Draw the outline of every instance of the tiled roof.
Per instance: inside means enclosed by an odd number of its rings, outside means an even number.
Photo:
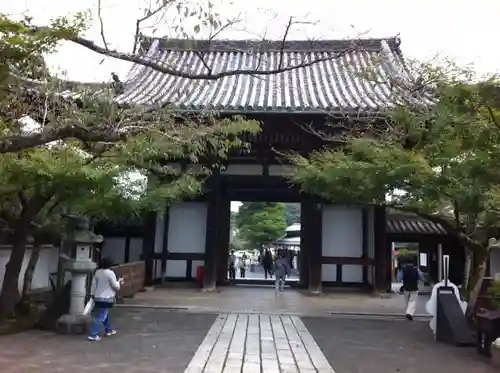
[[[294,237],[290,237],[284,236],[275,241],[274,240],[274,244],[279,245],[285,245],[296,246],[300,246],[300,240],[301,242],[300,236]]]
[[[157,39],[149,38],[143,44],[144,56],[177,71],[192,74],[213,74],[235,70],[274,71],[280,68],[312,64],[282,72],[268,75],[250,74],[228,76],[215,80],[190,79],[165,74],[141,65],[134,65],[124,81],[124,92],[115,98],[120,104],[171,105],[180,110],[199,111],[206,109],[227,112],[352,112],[378,112],[395,101],[391,81],[396,75],[400,78],[406,76],[397,38],[321,41],[258,42],[242,41],[192,41]]]
[[[387,222],[387,233],[394,234],[415,234],[438,235],[448,235],[447,231],[442,227],[442,225],[431,221],[416,217],[409,217],[402,215],[396,215],[394,216],[388,215]]]

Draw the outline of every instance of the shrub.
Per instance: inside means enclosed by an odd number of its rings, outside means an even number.
[[[496,309],[500,309],[500,281],[493,281],[489,289],[488,290],[488,295],[492,297],[492,304]]]

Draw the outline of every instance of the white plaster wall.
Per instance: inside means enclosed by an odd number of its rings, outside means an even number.
[[[497,276],[500,276],[500,249],[494,248],[491,250],[490,257],[490,276],[494,278]]]
[[[114,264],[120,264],[124,263],[125,259],[125,237],[104,237],[102,248],[101,247],[102,253],[102,257],[110,259]]]
[[[226,169],[221,172],[221,174],[230,175],[262,175],[263,173],[263,166],[261,165],[236,164],[235,164],[229,164]]]
[[[362,256],[363,252],[363,242],[362,209],[358,207],[343,206],[335,205],[323,205],[322,212],[322,255],[330,257],[349,257],[358,258]],[[342,282],[362,282],[362,265],[342,265]],[[323,276],[322,274],[323,281],[332,281],[325,278],[330,278],[331,274]]]
[[[357,283],[362,283],[363,281],[362,268],[364,267],[361,265],[342,265],[342,281],[344,282]]]
[[[155,227],[154,251],[156,253],[162,253],[163,251],[164,232],[165,228],[165,212],[157,212],[156,216]]]
[[[172,253],[205,253],[206,231],[207,204],[200,202],[183,202],[173,204],[170,208],[169,212],[168,251]],[[171,260],[167,260],[166,277],[185,277],[187,264],[185,260]],[[193,264],[193,271],[196,271],[197,265]]]
[[[142,260],[141,259],[143,247],[143,239],[141,238],[131,238],[130,241],[130,245],[129,258],[130,262]]]
[[[337,266],[334,264],[322,264],[322,281],[336,281],[337,271]]]
[[[52,246],[46,246],[41,250],[35,270],[31,286],[31,290],[47,288],[51,286],[49,278],[51,273],[57,273],[58,258],[59,254],[59,249]],[[5,267],[9,260],[11,251],[8,246],[0,247],[0,287],[2,286],[5,272]],[[21,291],[24,283],[24,276],[29,259],[31,254],[31,250],[27,248],[23,261],[19,279],[19,291]],[[54,275],[52,280],[56,281],[56,277]]]
[[[186,276],[187,261],[185,260],[169,260],[171,259],[167,260],[166,271],[166,275],[167,277],[176,278],[185,278]]]
[[[207,204],[199,202],[183,202],[174,204],[170,207],[168,239],[168,251],[172,253],[205,253],[206,229]]]
[[[322,215],[322,256],[350,257],[361,257],[363,252],[362,243],[362,209],[355,207],[349,207],[333,205],[324,205]]]

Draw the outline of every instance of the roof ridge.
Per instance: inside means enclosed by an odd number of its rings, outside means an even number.
[[[200,51],[225,52],[238,52],[242,53],[255,52],[317,52],[340,51],[357,48],[372,50],[380,50],[382,42],[386,42],[391,50],[398,50],[400,42],[398,37],[371,38],[343,39],[326,39],[308,40],[304,39],[288,40],[284,41],[280,40],[226,39],[215,39],[211,40],[203,39],[187,39],[171,38],[153,37],[141,35],[141,49],[142,53],[146,53],[154,42],[158,42],[158,48],[164,50],[187,51],[195,50]]]

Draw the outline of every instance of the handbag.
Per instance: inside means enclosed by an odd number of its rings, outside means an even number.
[[[86,316],[89,315],[92,311],[95,305],[95,302],[93,298],[91,298],[87,303],[85,306],[83,313],[85,317]]]

